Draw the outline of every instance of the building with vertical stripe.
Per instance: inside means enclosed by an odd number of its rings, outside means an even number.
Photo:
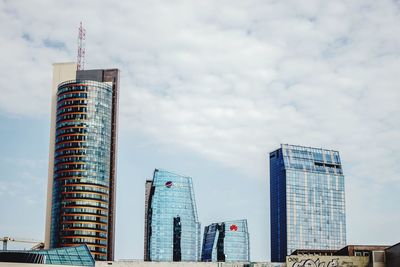
[[[342,167],[338,151],[316,148],[282,144],[280,148],[270,153],[269,157],[270,165],[270,203],[271,247],[271,262],[285,262],[286,256],[297,250],[338,250],[346,245],[345,191]]]

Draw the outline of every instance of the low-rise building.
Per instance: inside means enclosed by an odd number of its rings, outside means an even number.
[[[323,267],[369,267],[369,256],[331,256],[309,255],[291,255],[286,257],[286,266],[289,267]]]
[[[36,264],[43,265],[84,266],[88,266],[92,267],[95,266],[95,261],[87,245],[83,244],[78,246],[41,250],[6,250],[0,251],[0,265],[4,266],[6,262],[8,265],[17,267],[18,266],[31,266],[34,264],[33,266],[37,266]]]
[[[336,251],[332,250],[296,250],[289,256],[287,256],[286,261],[287,267],[324,266],[324,267],[328,266],[359,267],[377,267],[394,266],[399,267],[400,264],[393,264],[392,262],[398,263],[400,260],[400,244],[396,254],[396,244],[392,247],[379,245],[348,245]]]

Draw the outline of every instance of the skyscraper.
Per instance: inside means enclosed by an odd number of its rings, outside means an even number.
[[[339,152],[330,150],[284,144],[281,148],[270,153],[270,209],[271,231],[271,261],[276,262],[285,262],[285,257],[297,249],[327,249],[336,250],[346,245],[345,197],[344,180]]]
[[[163,170],[156,169],[153,176],[153,180],[146,181],[145,218],[145,248],[144,259],[147,261],[199,261],[200,247],[200,224],[198,220],[196,205],[192,182],[192,178],[179,175]]]
[[[86,243],[96,260],[114,260],[115,199],[117,123],[119,83],[119,69],[76,70],[76,63],[60,63],[53,66],[52,113],[50,140],[48,184],[48,200],[46,216],[46,233],[45,244],[46,248],[53,248],[76,245]]]
[[[248,234],[247,220],[236,220],[234,221],[228,221],[220,223],[214,223],[205,227],[203,240],[201,261],[211,262],[249,262],[250,260],[249,233]]]

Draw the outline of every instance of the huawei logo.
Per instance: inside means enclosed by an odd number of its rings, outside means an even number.
[[[233,231],[237,231],[238,229],[237,225],[233,224],[230,226],[230,230]]]

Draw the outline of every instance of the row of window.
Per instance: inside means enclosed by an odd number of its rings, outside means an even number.
[[[102,245],[106,246],[107,244],[107,240],[98,239],[96,238],[87,237],[71,238],[68,236],[66,236],[61,238],[61,243],[69,243],[76,244],[80,243],[82,244],[86,243],[87,245],[92,244],[98,245]],[[96,251],[99,251],[97,248],[96,249]]]
[[[72,236],[83,236],[92,237],[107,238],[107,236],[106,232],[99,231],[81,230],[70,230],[66,229],[61,231],[61,236],[65,237]]]
[[[68,133],[56,135],[56,142],[59,142],[67,140],[74,140],[74,138],[81,137],[86,137],[83,139],[75,139],[78,140],[87,140],[95,142],[102,140],[106,140],[108,139],[110,134],[104,129],[102,127],[101,129],[88,127],[84,129],[80,129],[85,133],[74,132],[76,133]]]
[[[56,145],[55,147],[56,151],[62,149],[75,149],[84,148],[88,148],[89,146],[88,142],[84,141],[75,141],[73,142],[65,142],[57,144]]]
[[[56,158],[60,156],[75,155],[91,155],[95,158],[97,158],[105,156],[109,150],[100,150],[94,147],[79,147],[74,148],[67,148],[56,150],[55,154]]]
[[[110,139],[106,141],[103,139],[101,139],[96,142],[80,141],[66,141],[61,143],[57,143],[55,147],[56,151],[58,150],[65,149],[73,149],[88,148],[92,147],[94,148],[98,148],[97,152],[101,155],[102,154],[106,155],[106,152],[108,152],[111,141]]]
[[[95,172],[90,172],[90,175],[86,174],[85,176],[84,173],[86,172],[79,172],[78,175],[68,175],[67,176],[68,172],[64,172],[59,174],[55,174],[54,179],[55,182],[61,185],[67,186],[70,184],[74,184],[79,183],[95,185],[100,186],[107,188],[109,187],[109,177],[103,176],[105,177],[99,177],[97,173]]]
[[[86,170],[90,171],[90,170],[99,172],[100,173],[105,172],[108,170],[108,166],[106,165],[105,167],[101,162],[99,163],[91,162],[87,162],[85,163],[60,163],[55,165],[54,169],[55,171],[70,170]]]
[[[67,135],[57,136],[56,139],[56,143],[67,141],[86,141],[87,139],[87,135],[79,134],[76,134],[72,135]]]
[[[87,93],[85,92],[79,91],[71,92],[72,90],[71,91],[67,93],[61,94],[58,95],[57,100],[58,101],[60,101],[64,99],[75,98],[87,98]]]
[[[87,115],[86,113],[84,114],[73,114],[61,115],[57,116],[57,120],[56,118],[57,123],[59,123],[63,121],[78,120],[85,120],[87,119]]]
[[[81,180],[80,183],[81,184],[72,186],[64,185],[63,190],[63,192],[80,191],[90,191],[102,193],[108,194],[109,191],[107,187],[103,186],[104,187],[97,185],[86,185],[81,183]]]
[[[77,165],[85,164],[94,166],[99,165],[105,165],[103,164],[107,161],[105,159],[90,157],[84,157],[80,156],[72,157],[68,156],[70,157],[61,158],[56,160],[55,163],[56,166],[61,166],[71,164],[79,164]]]
[[[66,215],[70,214],[87,215],[93,215],[104,216],[108,216],[108,212],[107,210],[99,209],[95,209],[87,207],[88,208],[76,207],[74,208],[63,208],[63,213]]]
[[[72,223],[78,222],[82,222],[84,221],[89,222],[93,222],[108,223],[108,222],[107,218],[92,216],[62,216],[62,221],[65,222],[74,222]]]
[[[71,162],[69,163],[76,162],[86,162],[97,163],[96,160],[96,158],[92,157],[89,158],[89,157],[83,155],[79,155],[73,156],[65,155],[67,156],[58,156],[60,157],[56,158],[55,163],[56,165],[60,163],[66,163]]]
[[[101,200],[109,202],[108,201],[108,196],[96,194],[80,193],[67,193],[63,195],[63,200],[66,200],[70,198],[82,198],[86,199]]]
[[[62,224],[63,228],[67,229],[72,228],[89,229],[103,230],[106,231],[107,229],[107,225],[103,224],[95,223],[75,222],[77,223],[64,223]]]
[[[56,136],[59,136],[65,134],[83,134],[87,133],[87,126],[83,127],[76,127],[72,126],[69,128],[63,128],[59,130],[56,131]]]
[[[80,105],[87,105],[88,101],[87,99],[77,99],[71,100],[65,99],[57,102],[57,110],[59,110],[59,109],[67,106]]]
[[[75,105],[71,106],[66,106],[61,108],[57,110],[57,115],[64,113],[77,112],[86,112],[87,110],[87,105]]]
[[[89,178],[100,176],[102,177],[102,180],[108,176],[109,172],[109,163],[104,162],[88,162],[80,164],[73,163],[69,164],[70,163],[57,164],[55,167],[55,172],[54,179],[65,179],[70,177],[73,178],[77,177],[82,178],[88,177]],[[82,168],[82,164],[84,165]]]
[[[63,198],[62,201],[62,205],[67,206],[81,206],[96,207],[108,209],[108,200],[96,200],[88,201],[90,200],[85,201],[85,199],[79,200],[81,199],[72,200]]]
[[[88,87],[88,84],[74,83],[68,82],[58,87],[57,94],[59,95],[66,92],[73,91],[79,91],[83,92],[87,91]]]

